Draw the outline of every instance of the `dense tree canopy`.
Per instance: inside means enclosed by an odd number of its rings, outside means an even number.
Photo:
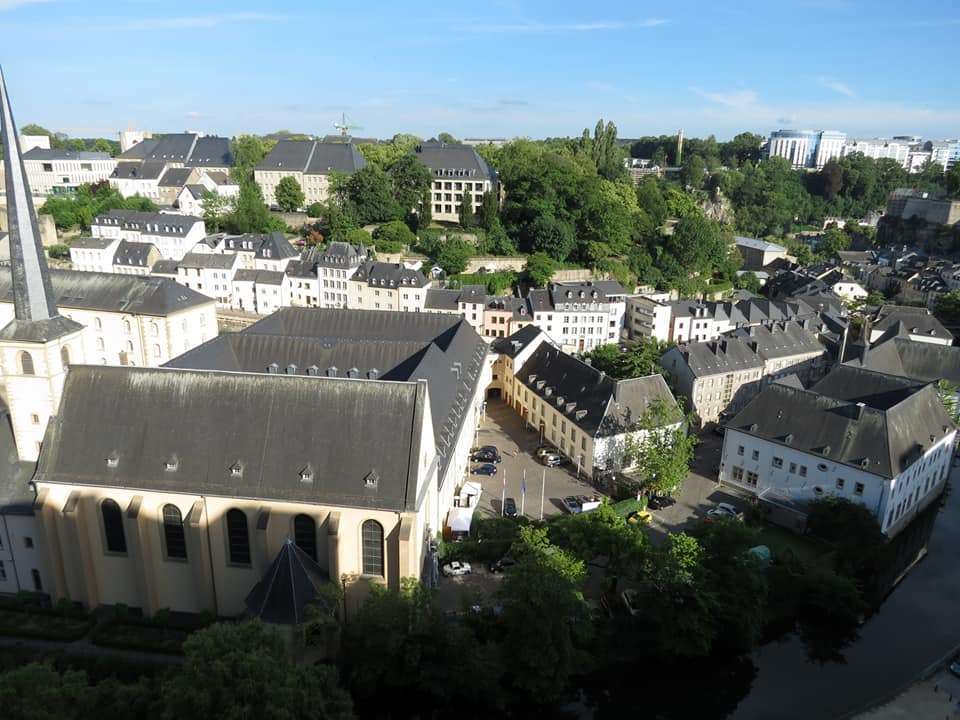
[[[298,181],[293,176],[286,176],[279,181],[275,190],[275,197],[278,207],[285,212],[293,212],[300,209],[303,205],[305,201],[305,195]]]
[[[93,219],[98,215],[112,209],[124,209],[156,212],[157,206],[149,199],[136,195],[125,199],[116,189],[111,188],[107,182],[103,181],[94,185],[81,185],[73,196],[50,196],[39,209],[38,213],[51,215],[57,228],[61,230],[66,230],[77,227],[84,231],[89,230]]]

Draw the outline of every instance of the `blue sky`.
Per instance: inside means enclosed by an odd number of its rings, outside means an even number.
[[[723,140],[744,129],[764,133],[779,127],[829,128],[864,135],[919,134],[931,137],[960,136],[960,87],[957,45],[960,34],[960,4],[955,0],[931,0],[915,5],[883,0],[771,0],[552,2],[519,0],[368,2],[117,0],[0,0],[0,54],[19,123],[36,122],[74,136],[113,136],[124,126],[165,132],[192,129],[228,135],[286,129],[323,135],[344,110],[362,129],[355,134],[388,137],[399,131],[429,136],[445,130],[459,137],[572,135],[602,117],[616,121],[622,137],[672,132],[681,126],[689,136],[714,133]]]

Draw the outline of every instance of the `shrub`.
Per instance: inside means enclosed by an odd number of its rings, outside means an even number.
[[[65,244],[56,244],[48,247],[48,256],[52,259],[69,259],[70,255],[70,248]]]

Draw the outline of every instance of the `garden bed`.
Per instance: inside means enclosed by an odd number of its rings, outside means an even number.
[[[182,651],[182,645],[189,633],[183,630],[161,627],[145,623],[135,623],[109,622],[98,627],[92,637],[92,642],[98,646],[163,653],[178,654]]]
[[[92,619],[87,616],[67,616],[50,611],[29,611],[9,609],[0,609],[0,635],[16,636],[68,642],[80,639],[88,633],[92,625]]]

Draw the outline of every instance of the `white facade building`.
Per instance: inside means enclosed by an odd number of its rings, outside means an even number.
[[[35,148],[23,154],[23,162],[32,195],[42,197],[53,195],[72,194],[83,184],[93,184],[107,180],[116,167],[117,162],[106,153]]]
[[[427,290],[433,283],[420,272],[398,263],[387,263],[365,260],[347,280],[347,307],[353,309],[402,311],[403,312],[423,312]]]
[[[726,425],[719,480],[761,497],[798,505],[833,496],[860,503],[875,515],[883,532],[892,537],[939,495],[947,480],[958,433],[939,400],[935,385],[842,365],[808,391],[779,383],[766,388]]]
[[[601,345],[619,342],[625,318],[627,294],[623,287],[615,281],[586,281],[577,283],[552,283],[545,289],[537,289],[529,291],[528,298],[534,324],[548,334],[552,340],[566,352],[587,352]]]
[[[94,237],[119,239],[131,242],[153,244],[160,252],[163,259],[180,260],[198,244],[206,235],[205,224],[201,218],[168,213],[157,213],[123,210],[111,210],[94,218],[91,227],[91,232]]]
[[[791,130],[778,130],[770,134],[767,145],[767,157],[783,157],[790,161],[793,167],[799,169],[804,168],[821,169],[829,160],[841,157],[846,139],[845,133],[833,131]]]
[[[233,282],[235,274],[241,267],[240,256],[235,254],[188,253],[178,263],[178,283],[216,300],[218,307],[233,308]]]

